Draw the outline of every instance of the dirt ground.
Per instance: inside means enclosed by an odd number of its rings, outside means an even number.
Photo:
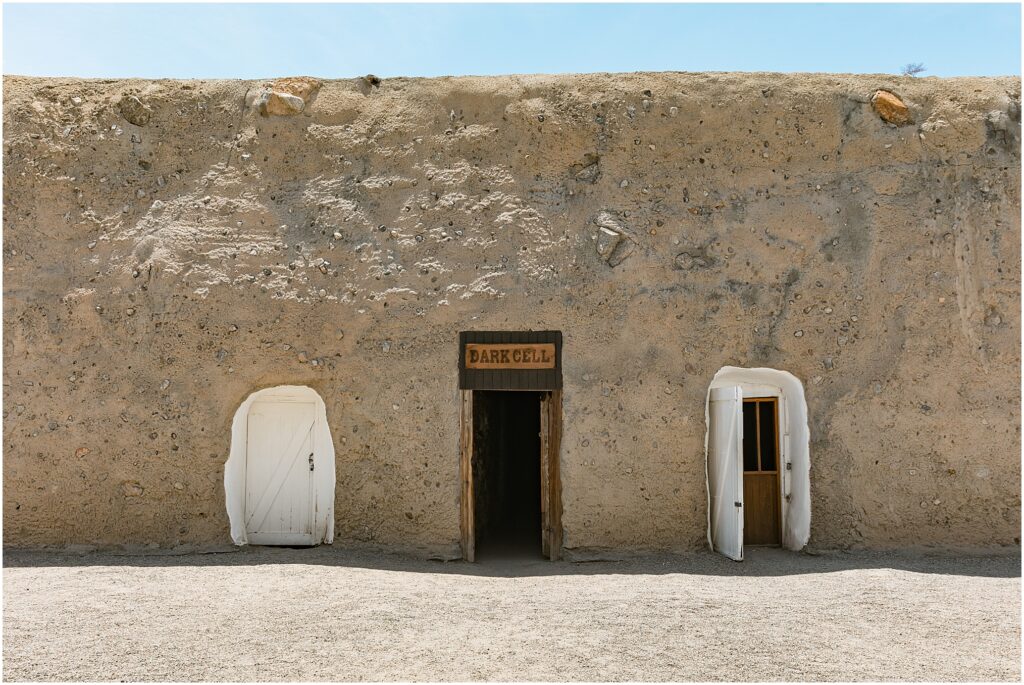
[[[998,555],[828,553],[815,556],[763,549],[750,551],[742,564],[707,554],[570,564],[527,560],[486,560],[477,564],[416,560],[392,555],[322,549],[249,549],[215,554],[163,555],[6,553],[4,560],[4,680],[587,680],[972,680],[1020,680],[1020,551]]]

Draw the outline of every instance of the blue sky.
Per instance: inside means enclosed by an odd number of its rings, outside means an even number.
[[[784,71],[894,73],[910,61],[927,65],[925,76],[994,75],[1021,74],[1021,9],[1019,4],[383,4],[3,4],[3,74],[97,77],[250,78],[304,74],[336,79],[373,73],[382,77],[474,74],[659,71]]]

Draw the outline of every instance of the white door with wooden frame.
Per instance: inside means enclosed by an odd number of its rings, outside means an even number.
[[[314,499],[313,495],[316,407],[312,402],[259,401],[252,404],[248,415],[245,490],[245,512],[246,532],[249,542],[255,544],[313,544]]]
[[[231,429],[231,447],[224,474],[225,496],[231,537],[235,544],[292,545],[310,545],[333,542],[334,530],[335,454],[324,401],[316,391],[306,386],[278,386],[253,392],[236,410]]]
[[[734,560],[743,560],[743,545],[778,545],[791,550],[800,550],[807,544],[810,534],[810,461],[807,407],[802,385],[796,377],[786,371],[764,368],[747,369],[726,366],[715,374],[709,389],[706,408],[706,468],[708,491],[708,541],[713,549]]]

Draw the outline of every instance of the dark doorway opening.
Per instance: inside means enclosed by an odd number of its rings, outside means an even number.
[[[475,547],[477,555],[488,557],[519,556],[542,557],[542,513],[541,438],[542,392],[528,391],[474,391],[473,396],[473,442],[472,471],[474,494]]]

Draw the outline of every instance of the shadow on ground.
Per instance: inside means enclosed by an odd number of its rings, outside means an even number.
[[[552,562],[543,559],[518,556],[497,555],[474,562],[432,560],[391,553],[323,546],[311,548],[240,547],[201,552],[98,552],[76,553],[46,551],[4,550],[3,567],[76,567],[109,566],[173,567],[288,565],[315,565],[370,569],[408,573],[446,574],[488,577],[520,577],[586,575],[653,575],[676,574],[713,576],[762,577],[833,573],[862,569],[895,569],[914,573],[1007,578],[1021,576],[1020,547],[978,551],[832,551],[813,554],[792,552],[774,548],[747,548],[745,562],[735,562],[710,552],[646,555],[610,560]]]

